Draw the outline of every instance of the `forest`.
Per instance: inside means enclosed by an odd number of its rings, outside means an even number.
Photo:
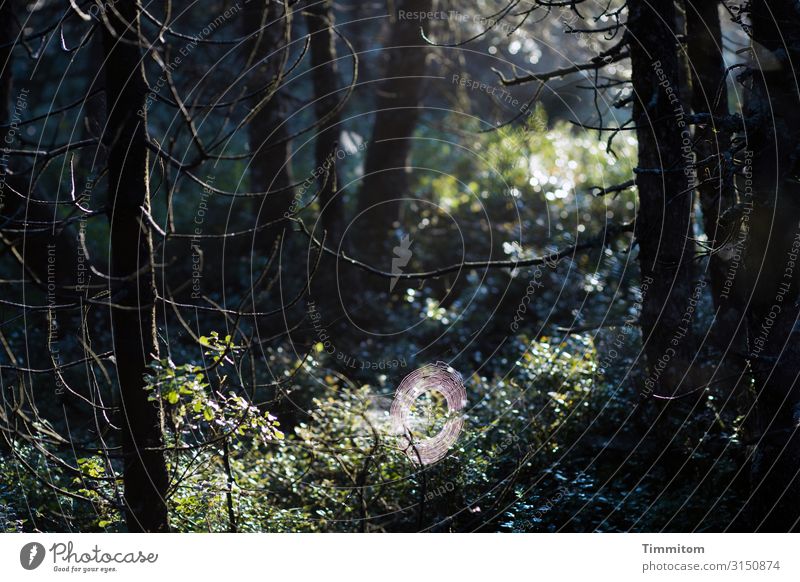
[[[257,0],[0,0],[0,532],[790,532],[800,530],[800,149],[800,3],[790,0]]]

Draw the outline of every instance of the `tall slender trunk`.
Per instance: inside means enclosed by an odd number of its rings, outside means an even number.
[[[289,188],[293,181],[291,162],[291,145],[287,138],[289,134],[286,119],[290,110],[286,94],[279,89],[263,104],[250,122],[248,136],[250,150],[253,154],[249,168],[251,190],[274,192],[262,200],[257,201],[254,215],[258,217],[258,224],[270,223],[281,219],[292,205],[293,193]],[[291,15],[284,14],[284,3],[267,0],[254,0],[243,7],[243,33],[255,35],[245,45],[247,52],[246,68],[254,67],[250,75],[252,89],[265,86],[278,79],[284,60],[284,51],[280,50],[286,43],[286,31],[291,25]],[[256,237],[256,248],[268,256],[276,240],[284,233],[286,225],[279,223],[262,230]],[[275,85],[270,85],[264,97],[276,89]]]
[[[687,160],[682,154],[682,136],[688,134],[688,123],[683,117],[679,84],[680,74],[675,31],[675,6],[673,0],[630,0],[628,17],[634,96],[633,114],[638,140],[638,164],[636,179],[639,195],[639,210],[636,222],[636,234],[639,250],[639,262],[644,291],[640,320],[648,372],[644,392],[671,393],[681,382],[693,355],[690,301],[693,292],[691,278],[692,248],[690,244],[692,203],[691,176],[686,176]]]
[[[338,138],[341,116],[339,112],[331,114],[340,99],[336,54],[333,6],[332,0],[325,0],[313,4],[307,8],[307,18],[308,30],[311,37],[310,45],[315,111],[318,120],[326,119],[317,129],[315,140],[315,152],[316,168],[323,168],[319,180],[320,191],[319,196],[322,226],[327,232],[327,239],[330,245],[336,248],[341,234],[343,213],[341,197],[337,195],[339,176],[336,166],[337,160]]]
[[[745,111],[747,146],[747,157],[752,159],[753,208],[749,226],[749,238],[745,261],[748,290],[751,294],[748,313],[748,347],[757,396],[753,418],[758,439],[752,467],[753,492],[750,505],[751,527],[766,531],[797,531],[800,518],[800,436],[797,429],[800,418],[800,390],[797,385],[800,374],[800,338],[797,334],[800,267],[795,263],[800,247],[800,187],[797,182],[797,145],[800,141],[800,97],[793,68],[800,62],[800,52],[791,41],[800,35],[800,9],[791,0],[753,0],[751,8],[752,35],[758,68],[752,71],[751,85]]]
[[[127,523],[129,531],[159,532],[169,530],[166,498],[168,479],[163,448],[162,411],[156,402],[149,401],[143,379],[149,359],[158,355],[155,316],[155,289],[152,238],[142,209],[149,209],[149,151],[147,145],[146,113],[145,108],[146,87],[140,62],[138,9],[133,2],[109,2],[106,12],[113,31],[104,30],[108,116],[106,139],[109,145],[108,164],[111,240],[112,309],[111,315],[115,354],[121,395],[123,418],[124,491]]]
[[[365,162],[364,175],[358,199],[359,220],[357,238],[358,248],[356,253],[388,271],[391,266],[392,255],[388,251],[399,242],[392,234],[394,222],[398,221],[401,199],[409,197],[408,159],[412,144],[411,138],[419,119],[419,104],[422,94],[428,49],[420,35],[420,24],[418,20],[398,18],[391,25],[390,37],[384,48],[385,59],[382,75],[383,79],[378,86],[372,135]],[[429,12],[432,7],[432,0],[400,0],[395,3],[396,12]]]
[[[730,146],[729,134],[719,127],[718,118],[728,115],[728,93],[725,81],[725,65],[723,57],[719,4],[718,0],[685,0],[687,23],[687,48],[692,84],[691,104],[694,114],[708,114],[711,118],[696,127],[694,138],[696,159],[700,162],[698,193],[703,216],[703,224],[709,245],[714,251],[709,258],[708,272],[714,306],[718,313],[717,329],[719,337],[729,341],[736,324],[736,312],[729,300],[730,295],[726,288],[728,265],[723,252],[717,252],[720,247],[730,241],[729,225],[723,225],[720,219],[735,202],[732,175],[724,160]]]

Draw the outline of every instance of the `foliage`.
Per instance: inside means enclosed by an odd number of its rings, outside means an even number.
[[[604,427],[623,426],[628,433],[626,442],[636,442],[638,426],[624,424],[630,393],[598,373],[598,355],[591,337],[575,335],[562,340],[517,338],[508,353],[521,353],[510,374],[502,376],[473,376],[465,380],[470,400],[464,430],[450,455],[435,465],[419,469],[403,454],[390,430],[388,415],[389,396],[373,385],[354,385],[336,373],[327,373],[319,360],[304,363],[295,381],[316,392],[308,416],[284,440],[263,441],[255,431],[234,440],[230,451],[235,483],[233,494],[239,531],[452,531],[479,530],[538,531],[602,529],[617,532],[631,515],[641,516],[649,529],[675,521],[690,524],[705,501],[691,494],[685,507],[677,507],[668,499],[659,497],[662,483],[658,475],[647,476],[640,484],[628,478],[611,480],[604,462],[624,453],[606,437]],[[181,458],[172,469],[184,476],[171,501],[173,525],[184,531],[224,531],[228,528],[225,469],[219,454],[210,449]],[[716,459],[715,444],[730,438],[714,429],[703,432],[700,426],[687,432],[679,453],[687,455],[688,471],[703,473]],[[726,524],[736,506],[724,501],[705,525]],[[715,480],[730,479],[736,468],[735,462],[715,467]],[[314,380],[324,376],[323,388]],[[641,455],[634,448],[626,454]],[[625,516],[618,515],[624,504]]]

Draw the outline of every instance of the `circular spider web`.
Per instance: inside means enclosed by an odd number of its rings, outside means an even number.
[[[466,406],[466,393],[461,375],[447,364],[438,361],[436,364],[427,364],[406,376],[398,386],[390,411],[393,433],[399,435],[399,446],[414,463],[425,465],[434,463],[443,458],[449,449],[457,440],[463,424],[463,419],[459,413]],[[415,440],[412,429],[411,410],[414,403],[420,396],[431,392],[439,392],[444,398],[447,404],[449,418],[445,423],[441,431],[434,436],[423,440]]]

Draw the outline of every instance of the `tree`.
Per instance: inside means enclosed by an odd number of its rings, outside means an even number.
[[[145,388],[144,377],[150,360],[158,356],[155,314],[155,288],[152,239],[146,216],[150,206],[149,181],[150,156],[148,146],[146,101],[147,89],[141,64],[139,10],[134,3],[107,2],[104,7],[109,22],[104,31],[106,89],[108,96],[108,117],[105,136],[108,146],[108,174],[110,213],[110,289],[113,344],[121,397],[124,466],[123,475],[127,525],[130,531],[161,532],[168,531],[167,498],[168,478],[163,450],[162,413],[156,401],[151,400]]]
[[[631,0],[628,4],[628,24],[634,98],[632,117],[638,140],[638,164],[636,182],[639,194],[639,207],[636,228],[643,293],[640,321],[649,374],[647,387],[660,393],[671,393],[683,382],[694,352],[691,339],[691,321],[684,323],[692,291],[692,202],[693,182],[690,163],[682,154],[682,139],[689,131],[680,99],[680,77],[675,28],[676,14],[674,0]]]
[[[243,43],[247,51],[243,72],[256,88],[260,89],[253,101],[248,124],[248,140],[252,156],[249,161],[249,174],[250,190],[258,192],[270,192],[265,198],[258,199],[253,209],[259,225],[273,223],[258,235],[256,247],[269,257],[273,245],[284,232],[285,224],[279,222],[290,209],[293,197],[292,151],[287,118],[290,109],[283,85],[284,67],[288,56],[292,25],[292,12],[281,2],[264,0],[247,3],[243,9],[242,29],[249,39]]]
[[[752,0],[749,11],[754,60],[745,77],[750,89],[745,110],[745,164],[751,165],[746,173],[751,176],[753,209],[747,229],[749,236],[745,260],[745,294],[747,302],[748,353],[756,396],[755,409],[750,417],[755,435],[756,449],[752,464],[753,491],[749,502],[753,530],[776,531],[796,530],[800,521],[800,507],[797,502],[800,491],[800,437],[797,426],[800,415],[800,345],[797,334],[797,322],[800,317],[798,278],[800,274],[795,262],[800,246],[800,189],[795,151],[800,140],[800,98],[793,69],[800,60],[800,11],[793,1]]]
[[[422,37],[419,21],[396,17],[392,20],[389,38],[384,47],[384,63],[381,80],[376,87],[375,115],[370,143],[365,162],[363,181],[358,195],[357,252],[372,262],[380,261],[382,267],[388,267],[391,259],[386,251],[398,243],[398,239],[392,235],[403,199],[408,197],[408,159],[412,144],[412,136],[420,116],[419,104],[422,96],[429,49]],[[402,0],[396,3],[397,13],[424,13],[430,11],[433,3],[429,0]]]
[[[338,66],[335,41],[333,4],[332,0],[325,0],[310,5],[306,10],[306,20],[310,37],[311,64],[314,92],[314,107],[318,124],[315,140],[315,158],[320,178],[319,201],[322,227],[326,230],[328,243],[332,248],[337,246],[341,233],[343,214],[343,204],[338,192],[339,184],[339,174],[336,168],[341,118],[338,76]]]
[[[708,272],[715,307],[721,316],[726,316],[726,321],[719,328],[719,335],[728,340],[736,325],[735,310],[723,307],[727,297],[725,283],[729,265],[721,251],[723,246],[730,242],[731,228],[720,219],[733,207],[735,201],[732,166],[726,159],[730,145],[729,132],[724,126],[728,115],[728,93],[726,81],[726,69],[723,57],[722,36],[718,2],[695,2],[685,0],[687,31],[687,51],[692,83],[691,104],[694,115],[704,116],[704,120],[697,124],[694,137],[696,159],[698,164],[698,193],[703,216],[703,227],[708,236],[709,258]]]

